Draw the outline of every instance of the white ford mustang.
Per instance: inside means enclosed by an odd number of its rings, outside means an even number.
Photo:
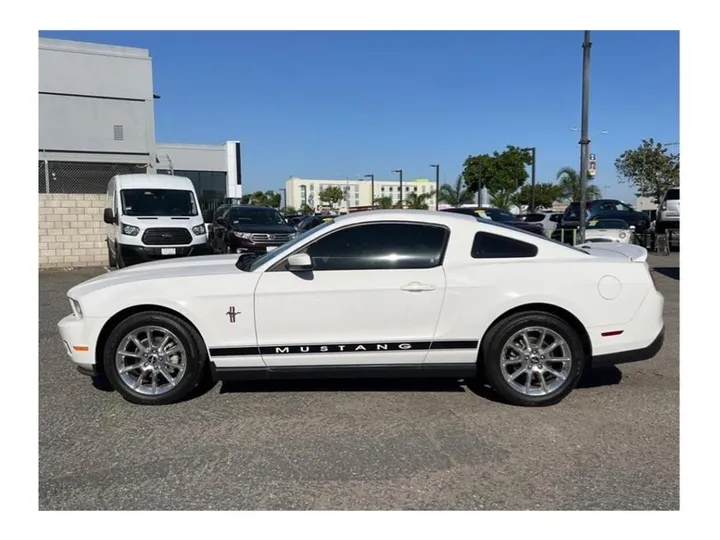
[[[259,258],[231,255],[215,255],[147,263],[112,272],[77,285],[68,292],[73,312],[57,324],[68,354],[83,374],[106,377],[115,389],[129,401],[142,404],[168,404],[186,397],[208,369],[214,380],[286,377],[440,376],[483,379],[507,402],[526,406],[556,404],[570,392],[588,366],[650,359],[661,349],[664,333],[662,296],[656,289],[645,256],[627,255],[611,248],[581,250],[517,229],[459,214],[429,211],[382,210],[351,214],[326,222]]]

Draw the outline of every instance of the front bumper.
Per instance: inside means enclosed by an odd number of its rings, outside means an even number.
[[[103,321],[99,319],[87,318],[82,319],[71,313],[56,324],[66,353],[77,367],[80,372],[89,375],[97,375],[95,346]]]
[[[231,252],[240,253],[247,253],[264,254],[277,248],[285,244],[287,242],[273,242],[261,243],[249,241],[232,236],[230,236],[229,246]]]
[[[209,243],[202,243],[186,246],[174,246],[158,247],[127,245],[119,245],[122,258],[127,265],[162,259],[191,256],[206,255],[215,254]],[[167,250],[174,250],[174,253],[168,253]]]

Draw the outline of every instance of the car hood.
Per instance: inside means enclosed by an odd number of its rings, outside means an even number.
[[[138,264],[118,270],[106,273],[76,285],[68,291],[68,296],[78,299],[93,292],[113,286],[142,281],[180,277],[234,273],[242,272],[235,267],[238,257],[235,253],[227,255],[212,255],[175,258]]]
[[[271,225],[245,224],[239,223],[237,224],[232,224],[231,227],[234,230],[239,232],[256,233],[279,234],[291,234],[297,231],[293,227],[286,225]]]

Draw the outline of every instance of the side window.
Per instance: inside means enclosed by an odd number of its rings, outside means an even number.
[[[630,211],[630,208],[626,205],[622,203],[619,202],[615,204],[615,210],[620,211]]]
[[[340,230],[322,238],[308,247],[306,251],[313,260],[314,270],[334,270],[418,269],[435,267],[440,265],[448,233],[444,227],[419,224],[395,223],[378,223],[350,227]]]
[[[477,259],[512,258],[531,258],[536,256],[538,251],[537,246],[511,238],[484,232],[477,232],[471,250],[471,257]]]
[[[600,204],[600,212],[603,213],[607,212],[611,212],[615,210],[615,206],[611,203],[605,202]]]
[[[560,221],[560,215],[551,215],[549,219],[550,219],[551,222],[556,222],[556,223]]]

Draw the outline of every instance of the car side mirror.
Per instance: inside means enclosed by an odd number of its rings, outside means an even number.
[[[117,221],[111,208],[106,208],[105,207],[103,216],[105,224],[115,224]]]
[[[306,253],[298,253],[292,255],[288,257],[286,265],[288,270],[291,272],[303,272],[312,270],[313,266],[311,257]]]

